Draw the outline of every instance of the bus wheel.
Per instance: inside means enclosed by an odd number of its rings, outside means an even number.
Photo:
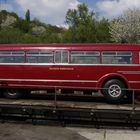
[[[111,103],[118,103],[123,100],[124,97],[126,93],[125,87],[124,83],[116,79],[114,79],[107,81],[104,85],[102,91],[102,93],[107,100],[108,101]]]
[[[17,99],[22,97],[23,95],[23,94],[20,90],[16,89],[8,89],[4,91],[3,94],[6,98],[13,99]]]

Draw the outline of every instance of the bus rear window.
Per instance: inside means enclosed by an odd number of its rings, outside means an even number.
[[[132,64],[132,53],[128,51],[103,51],[102,54],[102,63],[105,64]]]

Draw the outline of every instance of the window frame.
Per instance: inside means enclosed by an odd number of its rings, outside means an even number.
[[[70,62],[70,51],[68,50],[62,50],[56,49],[54,52],[54,63],[57,64],[69,64]],[[59,52],[61,53],[61,62],[56,62],[56,53]],[[63,62],[63,53],[66,52],[67,52],[67,62]]]
[[[74,50],[70,51],[70,64],[77,64],[90,65],[100,64],[101,61],[100,60],[101,54],[100,56],[100,51],[98,50]],[[73,63],[72,61],[72,57],[98,57],[98,63]],[[76,55],[74,54],[73,56],[72,52],[84,52],[84,53],[80,55],[81,54]],[[95,54],[94,55],[86,53],[88,52],[94,52]]]
[[[40,64],[49,64],[52,63],[50,64],[54,63],[54,51],[53,50],[41,49],[36,49],[38,50],[35,49],[33,50],[26,50],[26,63],[35,64],[35,63]],[[52,57],[52,62],[39,62],[39,58],[43,57],[41,58],[45,57],[43,58],[48,57]],[[28,57],[36,57],[36,60],[38,61],[34,62],[28,62]],[[37,54],[28,54],[29,51],[33,51],[32,52],[34,51],[39,53]],[[41,54],[41,50],[43,52],[44,51],[52,53],[50,54]]]
[[[127,64],[133,64],[133,52],[132,51],[112,51],[112,50],[106,50],[101,52],[101,62],[102,62],[102,64],[112,64],[112,65],[117,65],[117,64],[119,65],[119,64],[126,64],[127,65]],[[103,63],[103,57],[114,57],[114,58],[117,58],[117,57],[126,57],[126,56],[129,56],[131,58],[130,63]],[[114,52],[114,54],[110,54],[109,56],[108,54],[102,54],[106,52]],[[128,55],[127,54],[125,55],[125,53],[131,53]],[[124,53],[124,54],[119,54],[119,53]],[[116,59],[117,61],[118,59]],[[114,55],[115,54],[115,55]],[[114,59],[115,60],[115,59]],[[127,62],[127,61],[126,62]]]
[[[5,57],[5,58],[7,57],[7,58],[10,58],[11,57],[11,59],[15,60],[12,62],[9,61],[9,62],[0,62],[1,64],[17,64],[20,63],[21,64],[21,63],[25,63],[25,51],[24,50],[0,50],[0,57]],[[23,61],[20,62],[15,62],[16,58],[21,57]],[[2,54],[2,52],[9,52],[9,53]],[[18,54],[18,53],[17,54],[15,52],[22,52]],[[22,57],[23,57],[23,58]]]

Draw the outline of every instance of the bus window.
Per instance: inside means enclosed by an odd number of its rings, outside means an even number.
[[[132,53],[128,51],[103,51],[102,54],[102,63],[105,64],[131,64],[132,62]]]
[[[24,51],[0,51],[0,63],[24,63]]]
[[[100,62],[100,52],[96,51],[71,51],[71,63],[76,64],[99,64]]]
[[[68,51],[62,50],[57,50],[55,53],[55,63],[68,63],[69,59],[68,60],[69,55]]]
[[[27,51],[26,54],[26,62],[29,63],[53,63],[53,52],[52,51],[44,50],[29,50],[31,51]]]

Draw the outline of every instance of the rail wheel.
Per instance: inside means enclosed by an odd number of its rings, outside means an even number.
[[[92,90],[84,90],[84,95],[92,95]]]
[[[24,98],[28,97],[31,93],[31,90],[25,89],[24,89],[20,90],[20,91],[22,95],[20,95]]]
[[[8,89],[4,91],[3,94],[6,98],[13,99],[17,99],[22,97],[23,95],[23,94],[20,90],[16,89]]]
[[[104,85],[102,91],[102,93],[107,100],[108,101],[111,103],[117,103],[121,102],[126,94],[126,92],[125,88],[126,88],[124,84],[124,83],[119,80],[115,79],[114,79],[107,81]]]

